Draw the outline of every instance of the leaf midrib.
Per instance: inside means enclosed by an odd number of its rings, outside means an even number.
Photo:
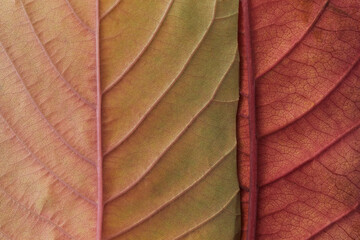
[[[96,100],[97,104],[96,109],[97,143],[97,184],[98,182],[97,189],[97,206],[96,239],[101,240],[102,237],[103,219],[104,206],[103,201],[103,160],[102,137],[102,124],[101,120],[102,104],[102,95],[100,73],[100,21],[99,10],[100,12],[99,4],[99,0],[96,0],[96,44]]]
[[[255,78],[253,58],[252,41],[251,35],[250,16],[250,11],[249,0],[243,0],[242,3],[244,36],[243,34],[244,41],[245,59],[247,65],[248,81],[248,103],[249,115],[248,119],[249,123],[250,149],[250,174],[249,197],[248,221],[247,232],[247,240],[251,240],[256,238],[256,231],[258,192],[257,165],[257,147],[256,116],[255,93]]]

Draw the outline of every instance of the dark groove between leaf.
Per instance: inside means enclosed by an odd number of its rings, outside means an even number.
[[[248,105],[249,113],[248,120],[249,124],[250,152],[250,170],[249,177],[250,175],[249,194],[248,219],[247,234],[246,236],[247,240],[252,240],[256,239],[257,219],[258,190],[258,165],[257,167],[258,162],[257,155],[258,155],[257,144],[257,128],[256,115],[255,82],[255,77],[254,70],[255,66],[253,60],[252,37],[251,38],[250,8],[248,0],[243,0],[242,3],[243,16],[244,40],[245,59],[247,68],[248,80]]]

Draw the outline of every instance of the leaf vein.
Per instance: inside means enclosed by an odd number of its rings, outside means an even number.
[[[37,219],[49,224],[53,226],[58,230],[65,236],[69,239],[75,239],[66,231],[65,231],[63,227],[54,222],[50,219],[46,217],[41,214],[36,213],[36,212],[29,208],[24,204],[20,202],[20,201],[16,199],[8,193],[1,187],[0,189],[3,193],[6,196],[17,205],[28,212],[29,213],[37,218]]]
[[[76,12],[75,9],[74,9],[69,1],[70,0],[64,0],[66,3],[68,7],[78,21],[82,27],[88,31],[93,34],[95,34],[94,30],[90,28],[91,27],[87,25],[80,17]]]
[[[102,20],[108,15],[118,6],[119,6],[119,5],[122,0],[117,0],[104,14],[100,17],[100,21]]]
[[[68,143],[47,119],[41,110],[33,97],[27,87],[12,59],[10,57],[5,47],[0,43],[0,47],[2,47],[9,61],[13,67],[17,76],[22,84],[27,95],[30,98],[31,102],[36,109],[39,113],[41,117],[47,124],[50,128],[66,147],[68,147],[71,151],[82,159],[86,162],[95,167],[95,164],[89,159],[84,156],[80,153]]]
[[[211,167],[200,177],[197,179],[190,185],[185,189],[172,198],[167,202],[163,204],[148,215],[141,219],[139,221],[132,225],[115,234],[114,236],[110,237],[110,239],[120,236],[130,231],[138,226],[142,224],[154,216],[167,207],[168,207],[177,200],[195,187],[214,171],[234,150],[236,146],[233,146],[229,152],[228,152],[222,157]]]
[[[325,10],[330,2],[330,0],[326,0],[319,12],[313,21],[300,38],[300,39],[295,42],[290,49],[272,65],[257,76],[255,80],[257,80],[259,79],[278,65],[284,59],[292,53],[301,42],[301,41],[305,39],[305,38],[311,31],[316,24],[318,22],[325,11]]]
[[[237,190],[233,196],[231,196],[231,197],[221,209],[217,212],[199,224],[188,230],[182,234],[173,239],[176,240],[178,240],[187,236],[198,229],[199,229],[203,226],[210,222],[210,221],[214,219],[224,211],[230,204],[233,199],[238,195],[239,191]]]
[[[360,125],[360,122],[359,122],[356,124],[344,133],[341,135],[337,137],[326,146],[321,149],[311,157],[289,171],[287,173],[283,174],[276,178],[260,186],[261,187],[265,187],[270,185],[289,175],[294,172],[298,169],[309,163],[313,161],[318,157],[325,153],[326,151],[339,142],[346,137],[354,132],[359,129]]]
[[[121,76],[116,77],[116,81],[115,79],[107,88],[106,87],[102,94],[105,94],[118,84],[131,70],[136,64],[150,46],[157,34],[160,30],[172,6],[174,2],[174,0],[171,0],[171,1],[168,5],[159,23],[154,31],[154,32],[150,37],[150,38],[146,44],[136,57],[134,58],[133,62],[130,63],[122,74],[119,75]]]
[[[94,104],[90,102],[82,96],[81,96],[79,92],[75,90],[73,86],[68,82],[56,66],[52,59],[51,58],[43,43],[41,41],[30,18],[26,9],[24,5],[23,0],[20,0],[21,5],[24,12],[24,14],[26,18],[29,23],[31,29],[35,36],[36,40],[41,48],[43,52],[47,58],[50,64],[56,72],[57,74],[60,78],[65,84],[73,93],[74,95],[80,99],[80,100],[93,109],[95,109],[95,108]]]
[[[275,134],[289,126],[290,126],[300,119],[312,112],[317,107],[326,100],[334,93],[336,92],[345,80],[353,71],[358,65],[360,61],[360,55],[357,60],[354,63],[353,62],[349,68],[341,78],[333,87],[330,91],[323,96],[319,101],[306,111],[300,115],[279,128],[274,130],[259,137],[260,138],[264,138],[271,135]]]
[[[143,179],[147,176],[154,167],[163,157],[175,144],[186,132],[190,127],[199,117],[207,108],[212,102],[221,84],[230,70],[232,66],[235,61],[235,58],[234,60],[224,75],[217,87],[214,91],[212,97],[189,122],[181,131],[175,138],[165,149],[154,162],[152,162],[142,175],[134,182],[131,184],[126,188],[106,201],[106,203],[108,203],[120,197],[133,188]]]
[[[125,142],[128,138],[132,136],[133,134],[138,128],[146,119],[150,114],[152,111],[161,101],[172,88],[185,71],[191,60],[194,56],[197,51],[200,47],[201,44],[207,35],[214,21],[214,18],[216,9],[214,8],[213,18],[204,34],[197,45],[194,49],[189,58],[190,58],[185,64],[179,73],[171,82],[167,88],[155,102],[142,117],[134,126],[129,132],[126,136],[117,143],[106,152],[105,151],[105,156],[107,155],[116,149]]]
[[[44,162],[42,162],[35,154],[19,136],[15,131],[14,129],[5,118],[0,112],[0,114],[1,118],[8,128],[14,135],[20,144],[23,145],[27,152],[33,157],[35,161],[39,163],[42,167],[44,169],[60,183],[70,190],[73,194],[93,205],[96,205],[96,203],[79,192],[73,187],[71,186],[54,173]]]
[[[358,202],[355,206],[346,213],[340,216],[336,219],[323,227],[318,231],[312,234],[308,239],[308,240],[313,239],[321,233],[323,232],[327,229],[334,225],[340,221],[344,219],[353,213],[357,211],[359,211],[359,204]]]

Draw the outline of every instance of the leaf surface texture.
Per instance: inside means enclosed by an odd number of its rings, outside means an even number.
[[[243,231],[243,240],[252,235],[259,239],[360,239],[359,191],[360,149],[360,104],[359,58],[360,50],[359,13],[360,5],[358,1],[325,0],[307,1],[255,1],[248,1],[248,8],[241,10],[250,12],[250,24],[246,26],[243,13],[241,28],[241,37],[243,41],[241,74],[242,78],[241,89],[242,99],[239,114],[239,168],[242,187]],[[251,139],[257,141],[257,163],[252,165],[254,154],[249,152]],[[257,180],[258,198],[250,199],[254,189],[250,182]],[[247,224],[255,219],[258,224],[254,232]],[[249,125],[256,124],[256,135],[249,133]],[[256,104],[248,104],[251,94],[255,94]],[[256,114],[256,121],[247,121],[252,112]],[[255,91],[251,93],[249,79],[256,85]],[[251,169],[257,166],[257,177],[252,176]],[[251,39],[252,53],[244,39]],[[247,211],[257,204],[257,213]],[[253,61],[248,61],[250,53]]]
[[[99,1],[63,0],[4,0],[0,8],[0,198],[0,239],[137,239],[232,239],[240,230],[239,216],[240,206],[236,166],[236,117],[239,83],[239,60],[237,38],[238,2],[233,0],[160,0],[103,0]]]

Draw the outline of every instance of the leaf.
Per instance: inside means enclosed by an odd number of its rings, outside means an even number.
[[[344,1],[339,0],[293,1],[250,1],[244,0],[242,7],[241,35],[243,48],[241,58],[244,62],[241,69],[242,83],[241,89],[242,97],[239,113],[239,168],[242,187],[243,239],[360,239],[359,189],[360,183],[360,129],[360,90],[359,72],[360,36],[359,26],[360,14],[360,3],[354,0]]]
[[[234,0],[150,0],[107,0],[95,1],[67,0],[25,0],[5,1],[0,6],[0,68],[0,239],[7,239],[179,239],[232,239],[239,231],[239,199],[236,166],[236,116],[238,96],[239,57],[237,51],[237,16],[238,2]]]

